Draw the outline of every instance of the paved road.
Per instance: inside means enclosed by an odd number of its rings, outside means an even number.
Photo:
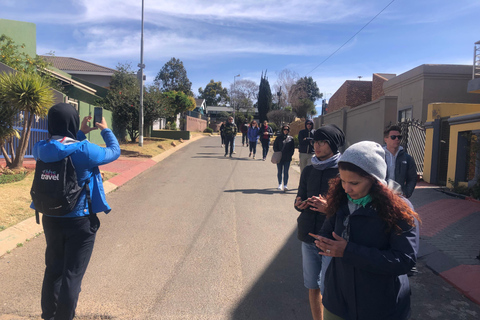
[[[203,138],[185,147],[107,196],[113,211],[107,216],[101,215],[102,223],[90,265],[84,280],[77,313],[78,319],[310,319],[307,292],[302,283],[300,245],[296,237],[296,212],[292,207],[296,190],[281,194],[276,189],[276,167],[267,161],[248,159],[248,149],[237,145],[235,159],[224,158],[218,137]],[[0,320],[13,319],[39,319],[39,295],[43,269],[44,236],[40,236],[0,259],[1,288],[0,293]],[[419,262],[420,274],[412,280],[414,311],[412,319],[478,319],[480,309]],[[298,184],[299,174],[291,168],[291,187]]]

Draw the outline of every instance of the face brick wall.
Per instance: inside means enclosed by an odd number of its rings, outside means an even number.
[[[328,106],[327,113],[339,110],[346,106],[355,107],[368,102],[372,101],[372,81],[359,81],[347,80],[337,91],[329,100],[329,104]]]

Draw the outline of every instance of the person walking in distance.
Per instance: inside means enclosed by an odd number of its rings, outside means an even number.
[[[413,159],[404,149],[400,144],[402,138],[400,126],[391,126],[384,131],[384,140],[385,144],[384,148],[385,152],[385,159],[387,166],[387,178],[395,181],[401,186],[402,192],[404,197],[408,198],[413,194],[417,181],[417,173],[415,163]]]
[[[224,147],[225,143],[225,136],[224,134],[225,122],[223,121],[222,120],[221,125],[219,129],[221,138],[221,146]]]
[[[313,127],[313,120],[306,120],[305,125],[305,129],[301,130],[298,135],[299,147],[300,173],[307,165],[311,164],[311,160],[314,153],[313,136],[315,131]]]
[[[265,119],[260,128],[260,139],[262,146],[262,153],[263,161],[265,161],[268,153],[270,143],[270,139],[273,135],[273,131],[271,127],[267,125],[269,124],[268,123]]]
[[[80,126],[78,113],[72,105],[65,103],[59,103],[50,108],[48,114],[48,125],[49,139],[40,141],[34,145],[33,154],[35,159],[47,163],[58,162],[69,155],[75,168],[78,184],[83,189],[72,211],[62,216],[50,216],[45,214],[41,217],[46,241],[45,264],[46,264],[41,295],[42,319],[55,320],[69,320],[74,318],[82,280],[87,268],[94,247],[95,237],[100,225],[97,213],[102,212],[109,213],[111,209],[106,201],[100,172],[98,166],[112,162],[120,156],[120,148],[117,140],[111,130],[107,126],[105,118],[91,128],[88,124],[92,117],[84,117]],[[101,129],[100,133],[107,147],[101,147],[86,140],[86,134],[95,129]]]
[[[319,232],[325,219],[326,205],[325,197],[328,191],[329,185],[329,181],[338,175],[338,162],[340,158],[340,154],[338,150],[345,142],[345,137],[343,131],[335,125],[326,125],[315,131],[313,139],[315,155],[312,159],[312,164],[305,167],[301,174],[298,190],[294,206],[296,210],[300,211],[300,215],[297,219],[298,231],[298,238],[301,242],[302,260],[303,268],[304,286],[308,289],[310,306],[312,314],[314,320],[319,320],[323,319],[323,313],[322,298],[324,269],[322,272],[322,266],[326,268],[327,262],[320,256],[314,242],[315,239],[308,234]]]
[[[288,187],[289,171],[290,165],[295,149],[295,143],[293,137],[289,135],[290,129],[289,125],[284,125],[281,130],[281,134],[276,138],[274,142],[273,147],[274,152],[278,151],[282,151],[282,156],[280,161],[277,165],[277,176],[279,185],[277,190],[282,190],[282,173],[283,175],[283,191],[288,191]]]
[[[253,153],[253,159],[255,159],[257,143],[260,130],[258,127],[257,123],[254,119],[251,123],[247,133],[248,138],[249,142],[249,151],[250,149],[249,157],[251,157]]]
[[[228,153],[230,158],[234,152],[234,143],[235,137],[237,133],[237,127],[234,122],[233,117],[229,116],[228,121],[225,125],[224,129],[225,141],[225,157],[226,157]],[[229,147],[230,145],[230,149],[229,151]]]
[[[249,127],[247,120],[245,120],[241,127],[242,139],[242,146],[245,146],[245,144],[248,148],[249,144],[249,140],[247,136],[248,131]]]

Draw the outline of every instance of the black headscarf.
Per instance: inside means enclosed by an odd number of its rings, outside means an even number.
[[[64,103],[58,103],[50,108],[48,114],[48,131],[51,136],[57,135],[58,136],[68,137],[76,140],[76,135],[79,129],[79,117],[78,113],[74,107],[70,104]]]

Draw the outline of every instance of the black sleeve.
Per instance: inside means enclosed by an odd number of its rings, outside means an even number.
[[[277,137],[274,142],[273,146],[273,150],[274,152],[281,151],[281,148],[279,148],[280,138],[282,137],[278,136]]]

